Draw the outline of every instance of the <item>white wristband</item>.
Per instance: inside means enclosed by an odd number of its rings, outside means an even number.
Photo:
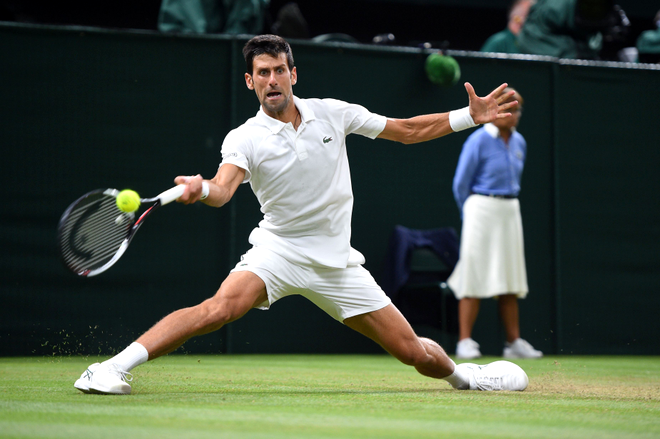
[[[200,200],[203,200],[207,198],[209,194],[210,190],[208,183],[209,182],[203,181],[202,184],[202,194]]]
[[[454,132],[460,131],[477,126],[470,114],[468,106],[458,110],[454,110],[449,112],[449,122],[451,127]]]

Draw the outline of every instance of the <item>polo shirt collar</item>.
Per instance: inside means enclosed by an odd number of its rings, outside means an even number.
[[[286,124],[269,116],[264,112],[261,106],[256,117],[258,122],[270,130],[274,134],[278,134],[286,125]],[[293,97],[294,103],[301,115],[301,123],[307,123],[315,118],[315,114],[307,105],[304,100],[298,98],[294,95]]]
[[[315,115],[313,111],[309,108],[304,100],[297,98],[294,94],[294,103],[298,109],[301,115],[302,122],[307,123],[310,121],[315,119]]]
[[[492,123],[488,123],[484,125],[484,129],[493,139],[497,139],[500,135],[499,129],[493,124]],[[512,132],[516,131],[516,127],[512,128]]]

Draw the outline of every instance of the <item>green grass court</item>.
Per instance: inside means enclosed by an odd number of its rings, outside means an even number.
[[[525,392],[462,392],[453,390],[444,382],[423,377],[387,355],[221,355],[213,356],[171,355],[134,369],[133,394],[129,396],[85,395],[73,388],[73,383],[90,363],[105,359],[92,357],[60,357],[0,358],[0,438],[386,438],[660,438],[660,357],[547,357],[540,360],[516,360],[529,374],[530,385]],[[480,363],[494,361],[498,358],[484,358]]]

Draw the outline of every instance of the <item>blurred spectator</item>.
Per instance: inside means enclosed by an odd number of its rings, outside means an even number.
[[[517,42],[517,37],[528,15],[531,5],[536,1],[532,0],[515,0],[509,9],[508,22],[507,28],[495,34],[488,38],[481,49],[482,52],[520,53]]]
[[[163,32],[197,33],[258,34],[263,31],[265,16],[270,0],[162,0],[158,21],[158,29]]]
[[[526,298],[528,290],[522,222],[518,197],[527,148],[526,141],[516,129],[522,113],[523,98],[517,91],[507,87],[516,93],[508,100],[517,100],[518,104],[510,110],[511,116],[495,120],[472,133],[465,142],[460,155],[453,182],[453,192],[463,221],[458,262],[447,283],[459,301],[459,339],[455,355],[460,359],[472,359],[482,357],[479,345],[472,337],[472,331],[478,315],[481,299],[497,298],[500,317],[505,330],[506,342],[502,356],[509,358],[538,358],[543,355],[520,336],[518,299]]]
[[[648,63],[656,63],[660,62],[660,12],[659,10],[654,19],[656,30],[649,30],[642,32],[638,39],[637,38],[636,46],[638,50],[638,56],[639,62]]]
[[[308,25],[297,3],[289,2],[283,6],[278,12],[277,17],[277,21],[272,25],[271,30],[273,34],[281,36],[285,38],[292,38],[305,39],[309,38],[309,30]]]
[[[518,37],[518,43],[521,53],[552,56],[563,58],[599,59],[605,41],[612,48],[611,53],[616,53],[622,44],[630,23],[621,8],[613,4],[613,0],[538,0],[531,8],[526,21]]]

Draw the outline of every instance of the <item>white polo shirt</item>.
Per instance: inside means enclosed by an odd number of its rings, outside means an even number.
[[[292,262],[307,265],[342,268],[351,265],[364,263],[364,257],[350,247],[353,197],[345,140],[347,135],[354,133],[374,139],[383,131],[387,118],[372,113],[361,106],[332,99],[300,99],[294,96],[294,102],[301,115],[301,124],[296,132],[291,123],[285,124],[266,115],[260,107],[257,115],[229,133],[223,141],[221,166],[229,163],[246,170],[244,183],[249,182],[260,204],[264,218],[250,235],[249,242],[255,246],[264,246],[276,252]]]

